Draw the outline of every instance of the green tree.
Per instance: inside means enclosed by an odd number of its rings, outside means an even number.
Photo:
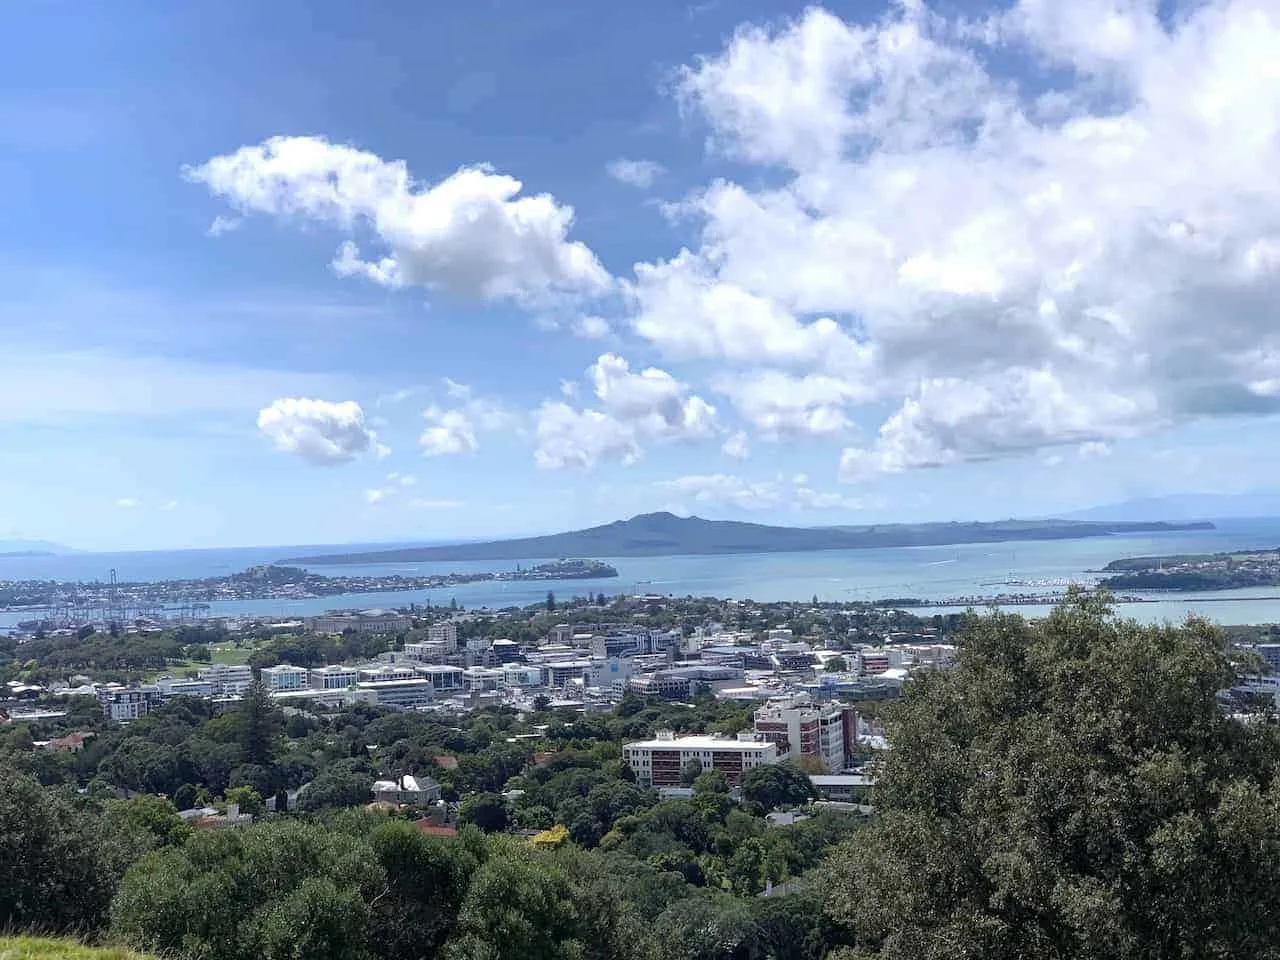
[[[151,846],[180,845],[190,834],[191,828],[179,815],[177,806],[165,797],[142,794],[123,800],[113,800],[106,803],[104,813],[107,824],[115,829],[144,835],[151,838]]]
[[[266,807],[263,797],[251,786],[244,785],[229,788],[226,792],[224,799],[229,804],[233,803],[237,805],[240,813],[250,815],[256,818],[262,818],[266,813]]]
[[[825,670],[831,672],[846,672],[849,668],[845,657],[841,656],[836,656],[827,660],[825,664]]]
[[[232,830],[198,832],[181,847],[169,847],[147,854],[129,869],[112,906],[112,934],[132,946],[166,956],[224,960],[289,960],[318,957],[328,960],[364,960],[373,956],[369,949],[370,905],[387,886],[386,877],[368,843],[348,832],[318,824],[286,820]]]
[[[283,725],[282,714],[272,701],[264,684],[255,680],[244,691],[238,714],[238,730],[244,761],[251,764],[269,765],[274,756]]]
[[[886,958],[1001,958],[1278,957],[1276,916],[1280,916],[1280,736],[1273,726],[1240,723],[1220,710],[1216,693],[1233,682],[1232,660],[1219,632],[1203,621],[1148,627],[1114,617],[1103,596],[1075,591],[1047,620],[1034,624],[1003,613],[972,620],[961,640],[957,669],[925,674],[907,687],[903,701],[886,714],[892,748],[882,765],[875,794],[878,817],[831,861],[829,910],[858,936],[863,951]]]
[[[680,780],[682,786],[691,788],[703,772],[703,766],[701,761],[697,758],[692,758],[683,764],[681,769]]]
[[[741,787],[743,800],[758,804],[766,810],[796,806],[806,803],[813,795],[812,783],[804,773],[788,763],[755,766],[743,775]]]
[[[572,886],[562,872],[547,860],[534,861],[522,850],[513,847],[494,852],[472,879],[459,917],[460,935],[447,949],[445,956],[452,960],[576,960],[581,954]]]
[[[546,597],[545,606],[548,613],[553,613],[556,611],[557,605],[556,599],[553,591],[548,591]]]
[[[367,803],[372,799],[373,778],[367,774],[344,765],[332,764],[304,787],[298,797],[298,808],[303,811],[313,811],[354,806]]]
[[[507,806],[503,797],[495,793],[479,793],[466,797],[460,804],[458,818],[460,822],[473,824],[486,833],[503,831],[508,827],[509,818]]]
[[[0,767],[0,930],[29,929],[53,932],[97,929],[103,920],[114,889],[113,865],[105,854],[106,838],[94,813],[61,794],[41,787],[36,781]]]
[[[723,771],[712,769],[703,773],[696,778],[693,784],[695,795],[710,794],[728,794],[730,788]]]

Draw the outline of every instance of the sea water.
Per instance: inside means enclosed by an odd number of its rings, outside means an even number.
[[[935,600],[992,596],[1002,593],[1042,594],[1061,591],[1068,582],[1093,583],[1106,563],[1126,557],[1183,553],[1206,553],[1280,547],[1280,519],[1218,521],[1216,529],[1079,539],[788,553],[610,558],[600,557],[617,568],[620,577],[602,580],[474,582],[428,591],[379,592],[304,600],[225,601],[212,604],[210,616],[309,616],[329,609],[459,604],[469,610],[540,604],[551,590],[561,599],[596,593],[635,593],[783,601],[844,601],[907,597]],[[121,582],[221,576],[291,556],[385,548],[381,547],[268,547],[0,558],[0,580],[107,580],[113,568]],[[1156,602],[1122,605],[1123,614],[1145,621],[1181,620],[1192,612],[1226,624],[1280,622],[1280,587],[1183,594],[1143,594]],[[325,575],[418,575],[512,570],[517,561],[471,561],[310,567]],[[0,612],[0,629],[32,617],[31,612]],[[1017,606],[1027,616],[1043,615],[1047,607]],[[964,608],[967,603],[951,608],[920,608],[922,615]],[[529,557],[518,562],[525,567],[552,558]]]

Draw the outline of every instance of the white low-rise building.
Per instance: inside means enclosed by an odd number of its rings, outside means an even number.
[[[758,766],[776,764],[779,759],[776,745],[748,732],[741,733],[735,738],[703,735],[678,737],[668,731],[662,731],[652,740],[632,742],[624,745],[624,758],[641,785],[655,787],[680,787],[683,769],[690,760],[698,760],[704,770],[719,770],[731,786],[739,784],[745,772]]]
[[[260,671],[262,681],[270,692],[280,692],[301,690],[309,687],[309,671],[304,668],[286,664],[265,668]]]
[[[240,696],[253,680],[252,668],[245,664],[214,664],[198,671],[197,677],[212,684],[215,696]]]

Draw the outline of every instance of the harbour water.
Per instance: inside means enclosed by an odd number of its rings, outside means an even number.
[[[1124,557],[1180,553],[1204,553],[1280,547],[1280,518],[1218,521],[1217,529],[1120,537],[801,553],[625,558],[603,558],[619,569],[619,578],[603,580],[480,582],[431,591],[374,593],[291,601],[270,600],[215,603],[212,616],[262,615],[300,617],[335,608],[391,607],[411,604],[448,605],[453,599],[469,610],[541,603],[549,589],[562,599],[595,592],[709,596],[767,601],[804,600],[844,601],[907,597],[931,600],[1015,593],[1038,594],[1058,592],[1069,582],[1092,582],[1106,563]],[[315,546],[117,553],[85,553],[57,556],[0,558],[0,579],[106,580],[113,568],[121,581],[159,580],[224,575],[289,556],[320,553]],[[1180,620],[1192,612],[1224,624],[1280,622],[1280,587],[1193,594],[1145,594],[1155,602],[1123,605],[1122,613],[1143,621]],[[516,562],[472,562],[313,567],[316,572],[331,574],[419,574],[511,570]],[[8,629],[31,614],[0,611],[0,629]],[[1043,615],[1048,607],[1020,606],[1015,609],[1029,616]],[[923,607],[925,615],[964,607]],[[556,558],[526,558],[523,565]]]

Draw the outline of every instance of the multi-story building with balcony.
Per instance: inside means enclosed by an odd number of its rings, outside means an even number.
[[[850,740],[851,708],[839,703],[814,704],[806,695],[771,702],[757,709],[754,720],[754,731],[777,746],[780,758],[793,760],[808,757],[818,759],[829,772],[838,773],[844,769],[846,762],[846,744]]]
[[[741,733],[735,738],[712,736],[693,736],[677,737],[669,731],[660,731],[654,739],[624,744],[624,759],[633,771],[639,784],[650,787],[680,786],[683,768],[690,760],[698,760],[704,770],[719,770],[731,786],[739,785],[745,772],[755,767],[778,763],[777,745],[748,732]]]

